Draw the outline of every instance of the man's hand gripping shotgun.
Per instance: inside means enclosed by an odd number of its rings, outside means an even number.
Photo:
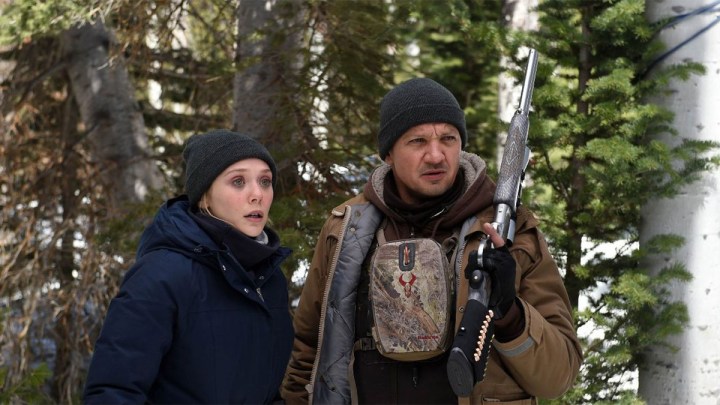
[[[461,397],[469,397],[475,384],[483,380],[488,362],[494,330],[493,319],[500,319],[505,315],[498,304],[501,295],[496,269],[488,268],[494,265],[494,246],[487,235],[481,239],[478,251],[471,252],[465,274],[469,281],[469,294],[463,317],[452,347],[447,364],[448,377],[455,394]],[[497,185],[493,201],[495,208],[495,218],[492,226],[506,243],[502,249],[507,249],[514,240],[516,215],[521,199],[522,183],[530,155],[530,150],[526,145],[529,126],[529,113],[537,65],[537,54],[534,49],[530,49],[525,77],[521,94],[520,105],[511,120]],[[511,285],[514,292],[514,277]]]

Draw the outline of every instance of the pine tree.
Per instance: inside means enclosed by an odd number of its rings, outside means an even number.
[[[666,110],[649,102],[650,97],[661,95],[670,77],[682,79],[702,72],[701,66],[690,62],[648,75],[648,70],[663,47],[655,38],[656,27],[645,21],[643,0],[606,1],[549,0],[539,3],[540,29],[529,35],[519,34],[510,41],[510,48],[525,45],[538,49],[540,61],[533,102],[529,146],[535,152],[531,169],[534,182],[522,199],[541,216],[550,245],[564,272],[566,284],[572,303],[578,310],[576,319],[583,341],[585,359],[580,380],[574,389],[556,403],[593,403],[605,401],[635,401],[632,377],[643,349],[678,330],[686,320],[684,304],[670,301],[666,288],[668,282],[687,280],[689,275],[680,264],[669,265],[653,278],[641,259],[650,252],[671,249],[682,241],[674,235],[663,235],[638,249],[638,232],[641,205],[650,199],[675,193],[710,163],[703,155],[712,144],[687,140],[672,148],[651,139],[652,134],[671,131],[672,115]],[[597,248],[612,245],[612,253],[604,253]],[[587,304],[579,308],[581,296],[587,297]]]
[[[398,1],[390,17],[400,36],[397,50],[399,67],[395,73],[395,82],[400,82],[415,76],[426,76],[438,81],[450,90],[458,100],[466,115],[466,124],[469,136],[467,151],[479,153],[491,167],[495,167],[496,135],[503,130],[497,115],[497,90],[502,38],[505,32],[501,18],[502,1],[461,0],[443,1],[421,1]]]

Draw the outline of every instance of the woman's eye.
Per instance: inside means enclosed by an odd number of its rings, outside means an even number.
[[[272,187],[272,179],[268,178],[264,178],[260,180],[260,184],[261,186],[266,188],[268,187]]]
[[[245,181],[244,178],[237,178],[233,180],[232,184],[236,186],[240,187],[245,185]]]

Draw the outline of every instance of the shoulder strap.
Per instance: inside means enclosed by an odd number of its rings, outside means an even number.
[[[465,242],[470,230],[475,223],[481,217],[478,214],[471,216],[466,220],[465,220],[459,231],[458,237],[457,248],[454,250],[451,261],[451,264],[454,269],[456,279],[456,283],[459,284],[457,281],[462,275],[463,268],[461,270],[462,258],[466,243]]]
[[[376,232],[376,238],[378,245],[382,245],[386,243],[387,243],[386,239],[384,235],[384,228],[382,223],[381,223]]]

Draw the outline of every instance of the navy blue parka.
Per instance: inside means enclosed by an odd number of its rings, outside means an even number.
[[[245,271],[230,251],[218,245],[194,220],[188,212],[189,204],[187,198],[182,196],[165,203],[141,238],[136,262],[125,276],[118,295],[111,302],[101,334],[97,341],[86,384],[84,402],[109,404],[122,403],[267,403],[276,399],[289,357],[294,335],[288,305],[287,282],[279,266],[291,251],[281,246],[266,262],[267,266],[254,272],[254,277]]]

